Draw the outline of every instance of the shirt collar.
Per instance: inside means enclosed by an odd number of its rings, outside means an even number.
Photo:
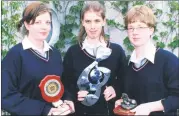
[[[34,46],[32,42],[30,41],[29,40],[26,35],[25,37],[22,41],[22,45],[24,50],[32,48],[33,49],[38,51],[38,48]],[[52,49],[48,43],[44,40],[44,46],[43,51],[45,52],[50,50],[48,49]]]
[[[128,66],[130,62],[139,63],[137,62],[145,58],[154,64],[154,60],[156,51],[156,47],[153,45],[155,44],[153,44],[149,41],[147,45],[145,46],[144,51],[144,56],[140,57],[142,58],[137,61],[136,56],[136,51],[135,50],[133,51],[129,60],[128,64]]]
[[[87,40],[87,39],[86,37],[82,44],[82,50],[86,48],[90,48],[91,49],[96,48],[100,46],[106,47],[106,44],[104,40],[102,40],[97,43],[93,45],[89,44]]]

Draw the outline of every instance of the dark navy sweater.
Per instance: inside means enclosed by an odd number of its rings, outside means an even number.
[[[155,57],[154,64],[149,61],[146,62],[144,67],[140,69],[135,68],[134,63],[130,62],[128,68],[126,77],[124,79],[124,91],[128,94],[130,98],[134,99],[137,101],[138,105],[144,103],[156,101],[163,99],[165,99],[163,103],[164,107],[165,114],[167,114],[173,112],[174,112],[176,116],[176,109],[179,108],[179,60],[176,56],[166,50],[160,49],[156,52]],[[163,115],[164,113],[164,112],[160,112],[150,113],[152,114],[156,114]],[[139,71],[134,71],[137,70]]]
[[[81,43],[72,46],[69,48],[64,58],[64,63],[63,61],[64,67],[64,72],[62,78],[63,84],[64,82],[65,87],[69,92],[69,97],[68,95],[65,99],[73,100],[75,104],[76,111],[76,115],[86,115],[84,114],[93,115],[111,115],[113,111],[114,105],[114,100],[111,100],[108,102],[105,101],[103,93],[107,85],[108,86],[112,86],[115,90],[119,99],[119,96],[121,96],[120,91],[120,85],[118,82],[119,78],[123,76],[124,72],[125,60],[125,54],[123,50],[119,45],[112,43],[108,43],[108,47],[112,49],[112,52],[110,56],[106,59],[100,62],[98,66],[102,66],[107,68],[111,70],[111,74],[110,78],[106,84],[102,88],[100,97],[96,104],[95,104],[91,106],[86,106],[77,101],[77,93],[79,90],[77,85],[77,81],[82,71],[93,62],[94,62],[95,58],[96,57],[92,56],[84,50],[82,50],[82,46]]]
[[[48,51],[47,55],[47,59],[43,60],[39,55],[35,54],[33,50],[31,49],[23,50],[22,44],[20,43],[19,43],[10,50],[5,57],[2,62],[2,109],[6,110],[12,114],[19,115],[47,115],[51,107],[52,107],[51,104],[43,100],[39,87],[40,81],[47,75],[54,75],[61,76],[62,70],[63,70],[62,65],[61,55],[60,52],[53,48]]]

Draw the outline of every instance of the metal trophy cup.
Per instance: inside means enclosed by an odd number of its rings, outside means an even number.
[[[44,79],[43,77],[43,81],[42,79],[39,85],[40,91],[41,89],[41,94],[44,100],[48,102],[50,102],[54,105],[55,103],[56,105],[58,101],[59,102],[64,93],[64,87],[61,81],[59,76],[53,75],[47,75],[47,77],[46,75]]]
[[[133,109],[137,106],[137,102],[134,100],[129,98],[127,94],[123,93],[122,96],[122,100],[123,100],[121,104],[122,105],[120,105],[113,109],[114,114],[119,115],[124,115],[122,116],[127,115],[130,116],[128,115],[132,116],[136,113],[132,112],[129,111]]]

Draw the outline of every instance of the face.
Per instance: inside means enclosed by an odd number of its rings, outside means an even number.
[[[145,46],[148,42],[149,40],[150,42],[151,36],[153,33],[154,29],[147,26],[145,23],[137,21],[137,22],[132,23],[128,24],[128,30],[127,30],[130,42],[134,45],[135,49],[137,47]]]
[[[50,15],[47,11],[46,13],[41,14],[38,16],[37,16],[35,21],[34,24],[31,24],[31,22],[28,24],[25,22],[26,29],[29,31],[29,35],[28,36],[34,39],[43,40],[45,40],[47,37],[50,31],[51,27],[51,20]]]
[[[82,21],[82,24],[84,27],[87,34],[88,38],[94,39],[99,38],[101,34],[102,28],[105,24],[106,23],[105,19],[103,19],[100,13],[91,11],[87,11],[86,13],[85,11],[84,18]]]

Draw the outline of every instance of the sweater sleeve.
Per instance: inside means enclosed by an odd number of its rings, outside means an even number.
[[[173,54],[169,54],[167,57],[164,67],[164,82],[167,87],[168,91],[168,95],[165,99],[163,103],[165,113],[176,111],[176,109],[179,109],[179,59],[175,56]]]
[[[113,82],[115,83],[116,97],[117,95],[116,99],[119,99],[121,97],[123,90],[124,85],[122,84],[124,84],[123,79],[125,74],[127,61],[126,58],[126,56],[124,51],[121,47],[120,57],[118,67],[119,65],[119,68],[117,74],[117,81]]]
[[[116,97],[115,98],[111,100],[111,102],[115,102],[116,100],[120,98],[123,90],[123,78],[125,73],[126,63],[126,56],[124,51],[121,46],[120,48],[117,49],[119,49],[116,54],[119,54],[119,58],[117,64],[118,62],[118,65],[116,71],[116,76],[114,80],[112,81],[112,85],[116,93]]]
[[[71,52],[71,48],[69,48],[64,57],[63,64],[64,70],[62,74],[62,81],[64,85],[65,89],[65,92],[62,99],[73,101],[75,100],[75,97],[76,93],[73,93],[76,91],[74,90],[76,86],[75,85],[73,82],[76,82],[72,80],[73,78],[73,60]]]
[[[2,61],[2,98],[1,96],[2,102],[2,108],[10,113],[18,115],[47,115],[50,110],[51,106],[49,106],[44,102],[26,97],[21,93],[19,91],[19,82],[20,78],[24,78],[19,76],[21,75],[21,59],[20,52],[16,49],[11,49],[6,56]]]

